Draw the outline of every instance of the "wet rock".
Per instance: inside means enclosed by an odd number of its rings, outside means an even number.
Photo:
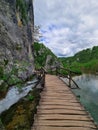
[[[2,123],[1,118],[0,120],[0,130],[5,130],[5,129]]]
[[[37,106],[39,101],[40,95],[39,96],[40,92],[39,89],[34,89],[36,90],[31,91],[27,96],[22,99],[17,103],[10,108],[10,109],[6,111],[1,114],[1,120],[3,124],[2,124],[5,128],[7,130],[30,130],[32,125],[33,125],[33,122],[34,114],[36,111],[36,106]],[[31,97],[33,97],[32,99],[31,101]]]

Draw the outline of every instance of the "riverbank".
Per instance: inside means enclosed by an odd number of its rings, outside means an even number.
[[[34,74],[25,79],[26,80],[18,79],[17,77],[14,76],[14,77],[11,78],[11,79],[6,79],[6,77],[5,76],[3,80],[0,80],[0,100],[2,100],[3,98],[5,98],[10,88],[13,88],[14,85],[16,87],[21,90],[28,82],[33,80],[36,79],[36,75]],[[6,81],[6,80],[8,80]],[[6,79],[6,80],[5,79]]]

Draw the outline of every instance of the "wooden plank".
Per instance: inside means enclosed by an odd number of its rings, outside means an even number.
[[[37,113],[40,114],[56,114],[56,113],[60,114],[64,114],[68,115],[66,114],[70,115],[68,114],[72,115],[70,114],[75,115],[86,115],[88,114],[84,111],[74,110],[68,109],[70,110],[66,109],[57,110],[59,109],[57,109],[53,110],[55,109],[49,110],[40,110],[38,109]]]
[[[55,103],[55,102],[63,102],[63,105],[65,102],[69,102],[69,103],[79,103],[79,101],[73,99],[73,98],[67,98],[67,99],[46,99],[44,98],[44,99],[41,99],[41,102],[54,102]],[[73,100],[72,99],[73,99]]]
[[[33,130],[95,130],[93,128],[89,128],[81,127],[58,127],[44,126],[36,126],[31,129]]]
[[[77,98],[71,95],[61,96],[53,96],[55,95],[51,96],[46,95],[41,98],[42,99],[52,99],[50,100],[54,99],[58,99],[59,100],[60,99],[61,100],[73,98],[73,100],[77,100],[75,99]],[[69,96],[70,96],[70,97],[69,98]]]
[[[77,103],[65,102],[61,101],[63,102],[40,102],[39,105],[49,105],[47,104],[52,105],[54,104],[55,105],[63,105],[74,106],[72,107],[76,106],[80,106],[81,108],[81,105]]]
[[[64,92],[62,93],[58,91],[58,92],[49,91],[47,92],[42,92],[41,96],[42,94],[42,96],[47,95],[53,95],[51,96],[55,95],[56,97],[56,95],[61,96],[59,95],[66,96],[74,96],[75,97],[72,93],[68,92],[66,93]]]
[[[60,97],[68,99],[66,98],[76,98],[72,95],[65,94],[67,95],[63,94],[56,93],[58,94],[50,93],[52,94],[47,93],[40,96],[45,97],[51,98],[49,97],[53,98],[52,97],[58,98],[56,97],[60,98]]]
[[[38,114],[37,119],[42,120],[72,120],[85,121],[90,121],[92,120],[88,117],[83,115],[73,115],[75,116],[71,115],[69,115],[65,116],[67,115],[55,114],[51,115],[47,114],[48,115],[39,115]]]
[[[77,99],[73,96],[68,95],[70,96],[53,96],[53,97],[45,95],[47,96],[44,96],[46,97],[40,98],[47,101],[48,100],[52,101],[53,100],[59,100],[57,101],[61,100],[65,101],[63,100],[69,100],[69,99],[74,101],[78,101],[79,103],[79,100],[75,100]]]
[[[35,125],[44,126],[50,126],[63,127],[61,126],[66,127],[83,127],[92,128],[96,128],[92,122],[82,121],[73,121],[69,120],[71,121],[67,120],[69,121],[65,120],[58,120],[60,121],[54,120],[47,120],[49,121],[45,120],[35,120]]]
[[[68,109],[79,110],[84,110],[84,108],[82,107],[77,106],[79,107],[75,106],[74,105],[74,109],[72,106],[62,105],[56,105],[52,104],[54,105],[42,105],[37,108],[41,110],[43,109],[47,109],[45,110],[50,109],[62,109],[60,110],[64,109]]]

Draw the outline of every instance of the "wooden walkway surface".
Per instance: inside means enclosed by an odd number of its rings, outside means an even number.
[[[33,130],[98,130],[95,125],[92,119],[82,106],[70,89],[70,88],[66,86],[64,82],[60,80],[57,76],[47,75],[46,74],[45,81],[45,87],[42,93],[41,94],[41,98],[37,111],[32,129]]]

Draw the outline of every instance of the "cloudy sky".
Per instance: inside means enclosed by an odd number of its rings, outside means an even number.
[[[71,56],[75,54],[77,52],[81,50],[86,48],[90,48],[93,46],[98,46],[98,0],[35,0],[34,3],[35,21],[35,25],[39,25],[40,26],[40,30],[43,36],[39,41],[43,43],[48,47],[58,56]]]

